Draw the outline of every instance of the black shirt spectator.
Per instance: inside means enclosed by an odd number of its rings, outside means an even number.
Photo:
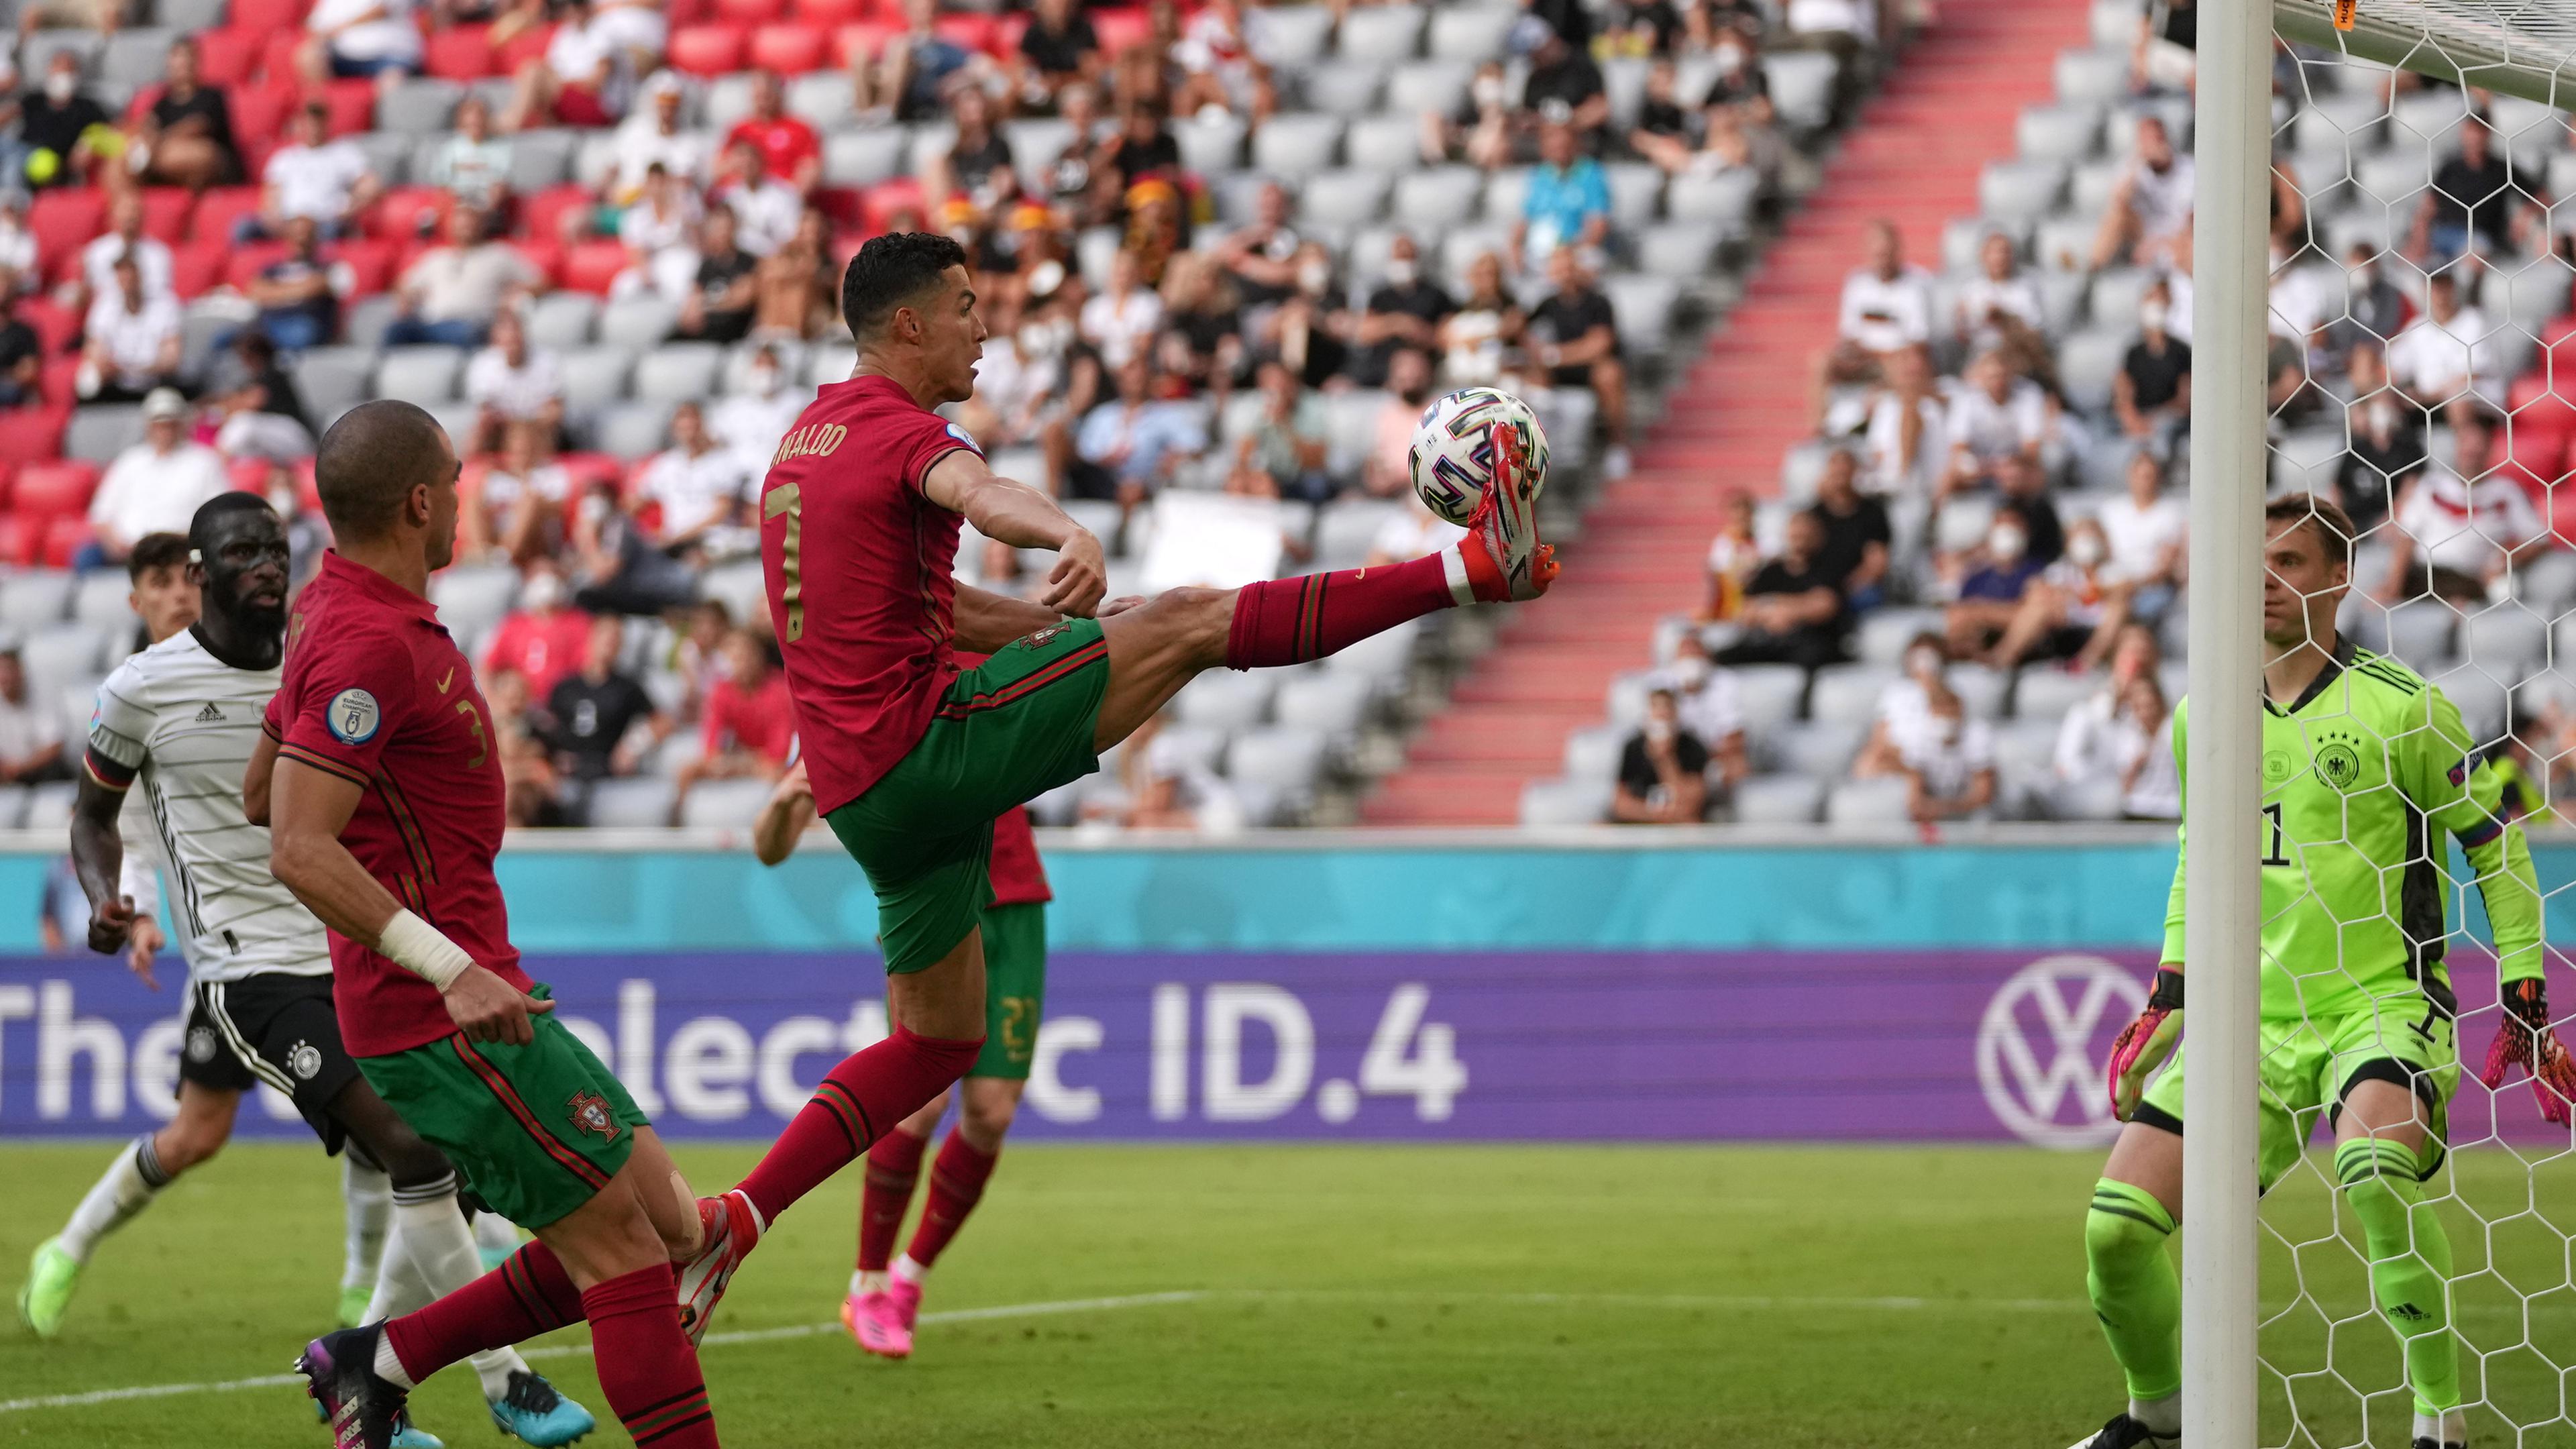
[[[1650,96],[1642,102],[1636,129],[1650,135],[1687,138],[1689,130],[1689,115],[1675,100]]]
[[[734,309],[719,308],[719,302],[736,282],[751,275],[757,269],[758,259],[737,247],[728,252],[707,254],[701,257],[696,281],[705,309],[702,337],[711,341],[732,342],[741,340],[748,332],[754,311],[751,306]]]
[[[165,131],[193,118],[202,122],[208,139],[233,158],[237,175],[239,154],[226,97],[220,90],[200,86],[182,99],[165,90],[150,107],[154,123]]]
[[[1592,31],[1591,15],[1583,0],[1533,0],[1527,7],[1528,12],[1550,26],[1568,49],[1581,52],[1589,49]]]
[[[1111,155],[1111,164],[1118,173],[1122,188],[1148,175],[1158,173],[1177,173],[1181,168],[1181,154],[1176,140],[1157,122],[1150,138],[1140,139],[1133,128],[1123,132]]]
[[[639,683],[622,673],[611,672],[595,681],[585,672],[565,676],[553,688],[547,707],[551,720],[546,742],[562,757],[566,773],[575,780],[592,781],[612,776],[617,748],[635,722],[651,718],[656,711],[651,698]]]
[[[1842,578],[1827,572],[1822,565],[1823,531],[1811,511],[1791,515],[1785,552],[1760,564],[1746,585],[1741,610],[1743,635],[1714,657],[1720,664],[1792,663],[1811,670],[1839,660],[1849,619],[1848,603],[1842,592]]]
[[[2428,199],[2432,206],[2432,223],[2435,227],[2470,228],[2491,245],[2500,243],[2509,235],[2513,210],[2522,199],[2515,186],[2509,157],[2490,148],[2482,148],[2482,159],[2472,160],[2464,151],[2453,154],[2436,169]]]
[[[32,401],[39,395],[43,362],[41,340],[31,326],[15,315],[14,306],[0,321],[0,406],[16,406]]]
[[[1683,37],[1684,23],[1678,9],[1668,0],[1628,0],[1617,7],[1617,26],[1620,34],[1632,37],[1642,35],[1650,39],[1649,52],[1660,57],[1673,54]]]
[[[1641,800],[1651,800],[1661,788],[1662,778],[1649,754],[1646,736],[1641,732],[1630,737],[1623,750],[1619,768],[1619,783],[1631,795]],[[1671,739],[1676,769],[1685,776],[1704,776],[1711,754],[1705,744],[1687,728],[1676,726]]]
[[[2130,346],[2123,360],[2123,369],[2132,384],[2134,405],[2142,412],[2165,407],[2178,396],[2183,381],[2191,373],[2191,348],[2179,339],[2168,338],[2161,352],[2151,348],[2143,338]]]
[[[1100,49],[1098,36],[1088,17],[1076,10],[1061,29],[1051,29],[1041,20],[1033,20],[1022,36],[1019,49],[1034,70],[1050,78],[1077,76],[1083,71],[1083,57]]]
[[[1534,342],[1570,345],[1602,327],[1611,327],[1615,339],[1615,314],[1607,298],[1587,280],[1578,287],[1562,289],[1552,294],[1531,311],[1527,326]],[[1592,375],[1590,363],[1551,368],[1551,380],[1560,387],[1587,386]]]
[[[230,397],[255,386],[262,393],[256,410],[288,418],[311,430],[294,377],[279,363],[274,349],[265,349],[263,360],[255,365],[238,345],[215,356],[210,366],[202,392],[211,397]]]
[[[952,178],[961,190],[980,196],[996,172],[1009,172],[1015,163],[1009,144],[997,130],[987,128],[981,144],[970,147],[962,142],[950,151],[948,161]]]
[[[1605,83],[1599,67],[1586,52],[1568,47],[1553,60],[1536,63],[1528,73],[1521,104],[1529,110],[1539,111],[1550,101],[1560,102],[1570,113],[1605,92]]]
[[[1366,301],[1365,315],[1412,317],[1430,326],[1436,338],[1438,326],[1457,310],[1455,301],[1444,288],[1417,273],[1402,285],[1390,280],[1373,291]],[[1398,337],[1360,346],[1352,351],[1350,375],[1362,387],[1383,387],[1391,359],[1399,347],[1410,345]]]
[[[1815,561],[1816,571],[1834,579],[1841,589],[1862,564],[1871,544],[1889,547],[1893,538],[1885,506],[1879,499],[1854,492],[1846,497],[1847,509],[1838,511],[1821,500],[1806,511],[1816,519],[1823,536]]]
[[[262,308],[262,326],[292,318],[309,318],[315,330],[310,335],[326,340],[337,331],[339,297],[326,286],[305,301]],[[259,275],[264,282],[299,284],[320,275],[327,275],[329,264],[315,256],[290,253],[262,269]]]
[[[2047,492],[2045,474],[2037,463],[2027,459],[2016,459],[2004,470],[1999,511],[2011,513],[2022,522],[2026,536],[2025,558],[2041,568],[2054,562],[2064,553],[2065,535],[2060,516]]]
[[[92,126],[112,126],[112,118],[100,104],[85,93],[76,92],[68,100],[56,102],[42,87],[28,93],[20,102],[21,138],[30,149],[48,151],[67,163],[81,135]],[[40,184],[31,173],[26,179],[30,185],[56,185],[79,180],[65,164]]]

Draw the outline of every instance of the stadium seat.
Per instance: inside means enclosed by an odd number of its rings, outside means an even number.
[[[1323,226],[1355,226],[1374,220],[1385,208],[1391,181],[1385,174],[1353,169],[1341,169],[1317,174],[1302,188],[1298,214],[1307,224]]]
[[[627,267],[626,251],[618,242],[607,240],[586,240],[576,244],[565,253],[560,280],[565,289],[605,296],[617,275]]]
[[[711,397],[724,358],[722,348],[713,342],[667,343],[644,355],[635,367],[634,392],[637,399],[673,402]]]
[[[57,458],[69,412],[68,408],[48,406],[0,411],[0,463],[19,463]]]
[[[608,303],[601,312],[597,329],[597,341],[640,351],[657,345],[667,337],[677,320],[678,308],[662,298],[648,294],[629,297]]]
[[[812,73],[795,76],[786,83],[783,108],[824,132],[836,132],[856,124],[855,96],[845,72],[825,68],[829,58],[818,56]]]
[[[140,407],[135,405],[93,406],[76,408],[65,432],[63,446],[65,456],[104,464],[111,461],[125,449],[142,439],[143,431]]]
[[[1757,665],[1735,668],[1739,705],[1748,734],[1766,734],[1793,723],[1807,687],[1805,672],[1794,665]]]
[[[371,396],[368,388],[376,367],[376,349],[368,347],[331,346],[309,349],[290,362],[299,390],[308,408],[317,416],[330,414]]]
[[[1355,671],[1318,669],[1294,673],[1280,685],[1274,699],[1273,717],[1277,724],[1319,731],[1337,746],[1347,748],[1354,744],[1369,714],[1374,691],[1369,678]]]
[[[1244,124],[1234,116],[1202,114],[1174,123],[1169,130],[1181,152],[1184,168],[1203,177],[1213,177],[1233,170],[1240,162],[1245,132]]]
[[[1427,17],[1426,8],[1416,4],[1392,4],[1368,7],[1355,7],[1345,12],[1339,26],[1335,47],[1337,57],[1381,60],[1410,58],[1419,52]]]
[[[1408,172],[1422,165],[1420,124],[1414,117],[1401,115],[1378,115],[1355,118],[1346,132],[1344,147],[1347,164],[1354,168],[1391,174]]]
[[[1473,67],[1465,61],[1436,59],[1399,65],[1389,76],[1386,91],[1387,110],[1398,113],[1411,125],[1422,112],[1436,112],[1445,115],[1456,111],[1466,97]]]
[[[1349,59],[1310,71],[1302,78],[1300,88],[1304,111],[1348,118],[1375,111],[1386,80],[1384,63]]]
[[[1748,227],[1760,189],[1760,174],[1749,168],[1706,175],[1690,172],[1672,179],[1665,191],[1665,210],[1672,219],[1715,222],[1739,234]]]
[[[456,204],[454,194],[442,188],[423,186],[400,186],[390,189],[371,209],[366,219],[366,230],[374,236],[397,241],[438,236],[443,233],[446,217]]]
[[[679,822],[683,826],[701,828],[747,828],[754,820],[772,789],[771,783],[757,779],[707,780],[695,786],[681,802]]]
[[[839,26],[867,19],[878,8],[872,0],[793,0],[792,11],[796,19],[815,29],[827,32]]]
[[[26,462],[18,468],[10,493],[12,510],[25,517],[41,519],[55,516],[84,514],[99,480],[101,469],[96,463],[75,459],[51,460]]]
[[[1825,800],[1824,821],[1828,829],[1864,833],[1901,829],[1909,826],[1909,783],[1899,776],[1848,781],[1834,787]]]
[[[1327,745],[1324,736],[1319,732],[1286,725],[1252,730],[1236,736],[1225,751],[1225,775],[1248,795],[1265,795],[1275,804],[1272,809],[1258,812],[1257,824],[1275,823],[1283,816],[1301,816],[1311,805],[1314,788],[1322,774]]]
[[[1257,170],[1284,177],[1303,178],[1331,166],[1345,122],[1338,116],[1303,114],[1275,115],[1251,135],[1251,162]],[[1386,13],[1381,10],[1353,11],[1354,17]]]
[[[1827,788],[1823,781],[1803,775],[1777,774],[1751,777],[1735,788],[1730,809],[1735,822],[1747,825],[1814,825],[1820,816]]]
[[[1472,63],[1500,57],[1511,28],[1523,12],[1520,7],[1506,4],[1471,4],[1463,5],[1441,5],[1431,13],[1426,46],[1430,55],[1443,60]]]
[[[1573,731],[1565,741],[1563,777],[1571,781],[1595,782],[1615,780],[1624,744],[1632,731],[1624,727],[1606,724]]]
[[[589,787],[586,798],[585,823],[594,828],[657,828],[669,824],[676,789],[669,779],[648,776],[602,779]]]
[[[822,68],[826,62],[826,44],[823,34],[800,24],[765,24],[753,33],[748,51],[749,63],[756,68],[784,75],[800,75]]]
[[[901,147],[881,127],[831,133],[824,138],[824,181],[828,186],[858,188],[874,186],[901,174],[904,159]]]
[[[52,519],[45,528],[39,561],[48,568],[68,568],[83,547],[92,542],[92,531],[86,518],[65,516]]]
[[[603,411],[596,425],[594,446],[597,451],[625,460],[642,459],[666,447],[672,404],[663,401],[637,400],[616,405]]]
[[[24,38],[19,58],[20,74],[27,77],[42,77],[49,68],[53,55],[66,52],[75,56],[84,74],[95,74],[106,46],[106,38],[95,30],[40,29]]]
[[[455,399],[467,356],[463,348],[439,345],[394,347],[383,354],[370,395],[410,402],[428,409]]]
[[[71,617],[77,623],[101,635],[116,631],[130,631],[137,620],[128,600],[132,584],[116,571],[100,571],[82,576],[75,588],[70,608]],[[83,668],[87,669],[95,661],[83,660]]]
[[[59,258],[77,253],[89,240],[105,231],[106,194],[100,188],[63,186],[39,192],[26,214],[26,227],[36,244],[40,263],[49,267]]]
[[[211,188],[198,197],[190,217],[189,236],[198,243],[220,246],[230,246],[235,226],[241,218],[257,214],[260,198],[259,188],[250,186]]]
[[[208,84],[237,90],[247,82],[259,59],[262,38],[253,33],[227,27],[201,30],[196,33],[201,79]]]
[[[435,30],[427,37],[424,64],[428,75],[451,81],[468,82],[493,75],[495,57],[489,34],[490,26],[477,24]]]
[[[76,576],[66,572],[31,568],[0,577],[0,627],[24,631],[50,626],[66,618],[77,583]]]
[[[1589,826],[1603,822],[1609,808],[1611,792],[1607,783],[1576,782],[1559,779],[1532,780],[1523,786],[1518,819],[1522,827],[1537,829]]]
[[[585,132],[559,127],[525,130],[513,139],[509,177],[512,190],[524,196],[562,185],[569,177]],[[531,231],[552,241],[555,234]]]
[[[1233,734],[1261,724],[1279,684],[1276,671],[1210,671],[1186,684],[1170,705],[1181,724]]]
[[[1839,64],[1829,52],[1778,51],[1764,57],[1763,66],[1776,111],[1787,125],[1797,130],[1816,131],[1830,123]]]
[[[25,785],[11,784],[0,787],[0,829],[14,830],[20,828],[26,816],[31,788]]]
[[[719,23],[686,26],[671,32],[665,56],[666,63],[674,69],[685,73],[710,77],[731,73],[741,68],[745,39],[744,31],[737,25]]]
[[[1397,181],[1393,197],[1393,214],[1398,221],[1416,231],[1417,239],[1427,245],[1431,239],[1473,213],[1485,185],[1484,173],[1466,166],[1442,166],[1402,176]]]

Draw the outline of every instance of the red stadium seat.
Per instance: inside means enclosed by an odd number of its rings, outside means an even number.
[[[1031,17],[1026,12],[1014,11],[999,17],[992,53],[997,57],[1006,59],[1017,54],[1020,42],[1029,26]]]
[[[564,289],[605,295],[614,279],[627,265],[626,250],[618,243],[604,239],[581,242],[569,249],[563,260],[560,281]]]
[[[232,490],[242,492],[263,492],[273,464],[268,459],[253,457],[243,457],[229,460],[227,470]]]
[[[863,196],[858,189],[846,187],[818,187],[810,198],[810,203],[838,228],[851,228],[863,225],[865,213]]]
[[[144,228],[147,234],[168,244],[178,244],[187,234],[187,226],[196,201],[195,193],[181,187],[147,187],[142,192],[145,219]]]
[[[55,517],[46,529],[41,557],[42,565],[49,568],[68,568],[83,547],[91,541],[92,533],[86,518],[81,516]]]
[[[561,278],[566,258],[563,246],[551,238],[530,238],[511,239],[510,245],[542,275],[537,287],[539,291],[551,290],[562,285]]]
[[[14,514],[0,513],[0,566],[35,567],[41,548],[41,530],[33,527]]]
[[[902,177],[867,188],[863,194],[863,225],[870,234],[881,234],[893,229],[891,223],[902,213],[909,212],[917,226],[923,219],[925,202],[922,187],[916,178]]]
[[[551,24],[524,30],[498,49],[496,67],[498,74],[513,75],[529,62],[541,58],[550,44],[554,29]]]
[[[37,245],[41,266],[51,267],[67,253],[74,254],[105,230],[105,192],[97,187],[59,187],[38,193],[26,221]]]
[[[84,360],[77,354],[63,354],[49,357],[43,362],[40,387],[44,404],[49,407],[70,408],[76,404],[76,383]]]
[[[846,68],[863,61],[872,62],[880,55],[887,41],[898,32],[895,27],[877,22],[864,21],[840,26],[834,33],[834,60],[839,66]]]
[[[556,461],[565,471],[576,497],[603,483],[622,492],[626,468],[618,459],[604,454],[577,452],[558,455]]]
[[[201,77],[206,84],[231,91],[247,83],[259,58],[266,38],[256,32],[230,27],[201,32],[196,36]]]
[[[237,140],[246,148],[272,141],[281,133],[287,114],[301,100],[298,90],[291,82],[248,84],[234,89],[229,97]],[[248,168],[245,156],[247,173],[256,177],[257,168]]]
[[[103,470],[95,462],[54,459],[27,462],[19,469],[12,493],[12,509],[23,517],[84,516]]]
[[[376,83],[366,79],[332,80],[320,95],[328,111],[327,133],[334,138],[364,133],[373,129],[373,115],[376,97]]]
[[[528,237],[552,242],[562,237],[563,219],[566,215],[583,213],[594,205],[593,197],[587,189],[576,183],[565,183],[545,189],[523,199],[520,204],[523,230]]]
[[[291,31],[301,36],[309,0],[231,0],[228,16],[230,28],[247,33],[265,35],[283,31]]]
[[[298,496],[302,508],[318,515],[322,509],[322,501],[318,491],[318,482],[316,472],[316,459],[307,457],[292,465],[296,477]]]
[[[6,515],[12,505],[11,501],[15,470],[14,465],[0,464],[0,515]]]
[[[787,9],[786,0],[713,0],[714,19],[746,27],[755,27],[783,19]]]
[[[260,71],[263,83],[272,86],[290,86],[300,84],[300,73],[296,64],[297,53],[306,38],[299,27],[293,30],[265,32],[261,50]]]
[[[260,189],[254,186],[211,188],[199,197],[192,214],[189,236],[198,245],[224,246],[230,243],[236,223],[243,217],[257,214],[260,201]]]
[[[269,265],[285,258],[290,251],[284,243],[263,242],[238,246],[228,250],[225,259],[225,282],[238,290],[247,289]]]
[[[1151,31],[1151,21],[1143,7],[1117,7],[1091,10],[1088,16],[1105,55],[1112,57],[1147,38]]]
[[[977,12],[942,13],[935,21],[934,30],[937,35],[970,51],[989,51],[993,44],[997,28],[993,17]]]
[[[174,250],[173,261],[173,289],[182,300],[194,299],[214,287],[222,278],[228,247],[215,243],[193,243]]]
[[[45,297],[26,297],[19,302],[16,316],[36,332],[43,350],[48,354],[60,352],[68,348],[82,326],[82,319],[60,303]],[[13,456],[1,452],[0,457]]]
[[[795,17],[815,30],[828,31],[836,27],[868,19],[875,13],[870,0],[796,0]]]
[[[464,82],[483,78],[495,74],[496,56],[490,41],[490,25],[462,25],[447,30],[434,32],[427,38],[424,65],[429,76]]]
[[[384,239],[400,242],[442,233],[448,213],[455,204],[454,194],[442,188],[423,186],[405,186],[391,189],[369,212],[366,228],[371,234]]]
[[[800,23],[762,25],[754,34],[749,50],[749,61],[754,68],[786,75],[799,75],[822,68],[825,63],[825,38],[823,34]]]
[[[385,291],[391,284],[399,249],[393,242],[362,237],[324,248],[323,253],[328,260],[347,264],[351,273],[351,290],[347,300],[353,300]]]
[[[707,76],[723,75],[741,69],[745,37],[740,27],[720,23],[686,27],[671,34],[665,59],[672,68],[686,73]]]

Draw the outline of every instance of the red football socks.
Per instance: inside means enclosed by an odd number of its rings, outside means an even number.
[[[1405,622],[1466,601],[1468,590],[1463,561],[1452,579],[1454,549],[1392,565],[1252,583],[1238,591],[1224,662],[1230,668],[1275,667],[1318,659]]]
[[[414,1313],[388,1322],[385,1331],[393,1351],[414,1384],[422,1383],[437,1370],[481,1352],[510,1345],[583,1319],[585,1301],[552,1251],[540,1242],[523,1244],[502,1266]],[[666,1289],[664,1297],[676,1308],[675,1292]]]
[[[740,1187],[760,1216],[763,1230],[794,1202],[867,1150],[870,1145],[961,1077],[979,1054],[984,1040],[927,1038],[899,1025],[887,1039],[849,1057],[836,1066]]]
[[[897,1234],[917,1183],[927,1140],[902,1130],[888,1132],[869,1149],[863,1183],[856,1268],[863,1272],[885,1271],[888,1266]]]
[[[951,1129],[933,1166],[927,1207],[906,1252],[908,1257],[925,1268],[933,1264],[975,1207],[998,1160],[998,1150],[988,1155],[967,1142],[961,1130]]]
[[[674,1271],[666,1264],[636,1271],[595,1285],[580,1296],[592,1330],[596,1370],[606,1399],[639,1449],[718,1449],[719,1443],[698,1360],[681,1328]]]

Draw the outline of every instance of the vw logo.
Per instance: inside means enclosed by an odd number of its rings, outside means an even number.
[[[2100,1075],[2111,1037],[2145,1006],[2147,989],[2134,972],[2100,956],[2073,953],[2047,956],[2015,972],[1991,998],[1979,1028],[1975,1055],[1978,1079],[1987,1104],[2001,1123],[2024,1141],[2053,1149],[2106,1146],[2119,1132]]]

